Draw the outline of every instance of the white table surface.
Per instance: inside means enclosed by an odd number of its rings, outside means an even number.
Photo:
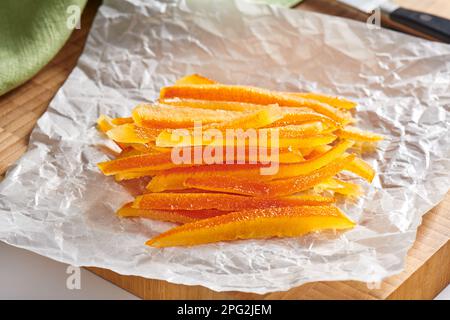
[[[137,297],[127,292],[92,273],[84,269],[80,269],[80,289],[75,289],[69,290],[66,285],[68,277],[72,275],[67,273],[68,265],[58,262],[23,249],[16,248],[0,242],[0,299],[138,299]],[[435,298],[438,300],[450,300],[450,285]]]

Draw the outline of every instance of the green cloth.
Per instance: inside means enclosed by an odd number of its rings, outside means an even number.
[[[73,15],[74,11],[68,10],[69,6],[74,5],[78,6],[81,12],[88,0],[0,0],[0,95],[1,95],[27,81],[51,60],[66,42],[72,31],[68,26],[67,22]]]

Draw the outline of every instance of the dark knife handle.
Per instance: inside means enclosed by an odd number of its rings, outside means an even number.
[[[442,41],[446,43],[450,43],[450,20],[444,18],[429,14],[403,8],[398,8],[389,14],[390,19],[413,29],[421,32],[431,36],[436,39]]]

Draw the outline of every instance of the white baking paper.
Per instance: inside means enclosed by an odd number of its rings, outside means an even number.
[[[189,285],[202,285],[217,291],[235,290],[258,293],[285,290],[307,282],[322,280],[344,280],[377,281],[402,271],[406,253],[413,243],[422,215],[443,199],[450,186],[450,46],[426,41],[389,31],[369,29],[365,24],[312,13],[251,4],[241,1],[182,1],[177,3],[137,0],[105,0],[97,15],[84,51],[76,67],[55,97],[32,133],[29,150],[9,171],[0,188],[0,240],[73,265],[102,267],[127,275],[135,275]],[[251,85],[289,91],[316,91],[348,97],[359,102],[358,126],[387,136],[368,160],[379,173],[371,187],[363,182],[366,194],[358,203],[340,205],[359,224],[355,229],[339,235],[323,233],[292,239],[238,241],[185,248],[154,249],[143,245],[147,239],[171,227],[170,223],[139,219],[118,219],[114,211],[132,197],[113,178],[102,176],[95,163],[109,159],[102,147],[107,141],[94,127],[98,115],[127,116],[137,103],[155,100],[161,87],[172,83],[178,78],[189,73],[199,73],[225,83]]]

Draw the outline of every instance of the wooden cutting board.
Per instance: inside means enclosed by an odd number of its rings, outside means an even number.
[[[304,285],[285,292],[272,293],[265,295],[248,294],[236,292],[216,292],[200,286],[188,286],[172,284],[167,282],[147,279],[131,276],[122,276],[108,270],[96,268],[87,268],[93,272],[127,290],[143,298],[150,299],[282,299],[433,299],[450,281],[450,195],[448,194],[444,201],[424,216],[423,222],[418,231],[417,240],[408,255],[405,271],[382,282],[379,288],[369,289],[365,283],[351,281],[337,282],[317,282]],[[56,57],[40,72],[31,80],[0,98],[0,174],[4,174],[7,168],[19,158],[26,150],[30,133],[37,120],[47,108],[49,102],[68,76],[75,65],[82,50],[93,19],[100,2],[90,0],[82,16],[81,29],[74,32],[68,42]],[[368,17],[337,5],[334,1],[318,0],[306,0],[297,8],[363,20]],[[450,3],[446,0],[424,0],[420,1],[398,0],[397,2],[410,8],[450,17]]]

